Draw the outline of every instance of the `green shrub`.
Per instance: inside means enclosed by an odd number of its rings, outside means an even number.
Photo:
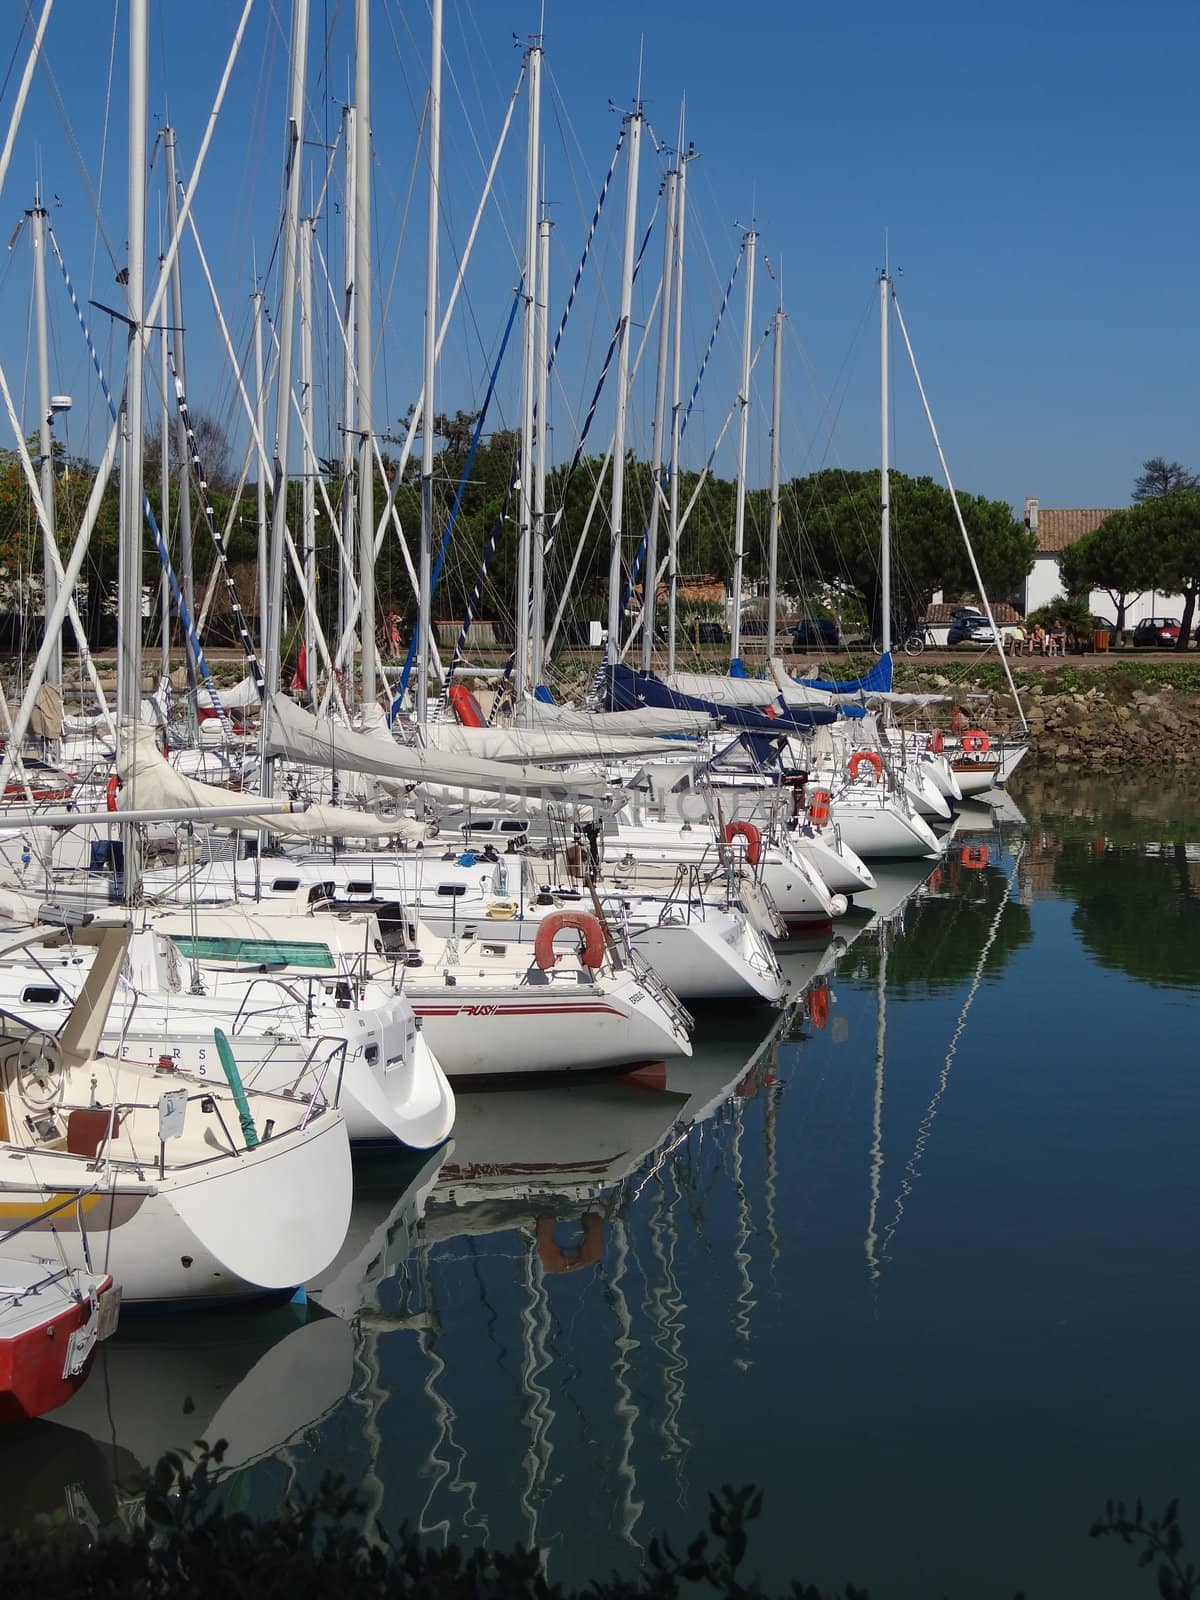
[[[725,1486],[709,1499],[708,1526],[678,1554],[667,1539],[650,1541],[641,1570],[630,1577],[596,1577],[580,1592],[549,1583],[539,1551],[430,1548],[405,1528],[394,1541],[366,1523],[367,1505],[338,1479],[327,1476],[316,1495],[287,1501],[275,1516],[259,1521],[220,1505],[222,1443],[210,1450],[201,1443],[195,1458],[186,1452],[164,1456],[143,1486],[142,1507],[122,1534],[95,1538],[89,1531],[36,1524],[30,1531],[0,1534],[0,1594],[7,1600],[200,1600],[219,1595],[224,1600],[330,1600],[516,1600],[677,1600],[697,1592],[730,1600],[769,1600],[769,1592],[743,1570],[748,1548],[747,1527],[762,1511],[762,1492]],[[1156,1565],[1157,1592],[1167,1600],[1189,1600],[1200,1592],[1200,1578],[1184,1560],[1177,1500],[1170,1503],[1160,1518],[1146,1518],[1140,1500],[1132,1512],[1112,1500],[1091,1530],[1092,1537],[1113,1536],[1138,1549],[1138,1566]],[[793,1579],[785,1600],[835,1600],[829,1593]],[[869,1600],[866,1592],[847,1584],[839,1600]]]

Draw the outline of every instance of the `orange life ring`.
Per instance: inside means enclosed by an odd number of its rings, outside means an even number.
[[[810,1019],[815,1027],[819,1029],[824,1029],[828,1022],[830,1006],[829,989],[824,983],[810,990],[807,996],[807,1008]]]
[[[830,791],[824,788],[813,791],[807,807],[808,820],[818,827],[823,826],[829,819],[832,796]]]
[[[927,881],[926,886],[931,893],[935,893],[940,890],[943,878],[942,869],[939,867],[933,871]]]
[[[941,729],[936,729],[929,738],[928,749],[935,754],[940,754],[944,748],[944,739]]]
[[[486,727],[486,721],[477,698],[464,685],[455,684],[450,686],[447,692],[447,698],[455,713],[458,723],[463,726],[478,728]]]
[[[753,823],[739,819],[726,824],[723,831],[724,842],[729,844],[737,837],[743,837],[747,842],[747,860],[750,866],[757,866],[761,858],[762,847],[760,830]]]
[[[883,762],[878,753],[872,750],[863,750],[857,752],[851,757],[849,765],[849,774],[851,781],[855,781],[864,764],[869,764],[874,770],[877,779],[883,776]]]
[[[775,720],[778,716],[778,712],[772,704],[767,704],[763,709],[763,713],[769,720]]]
[[[556,1219],[549,1217],[539,1218],[536,1227],[536,1250],[543,1269],[547,1274],[558,1275],[597,1264],[602,1257],[604,1244],[604,1220],[597,1213],[587,1213],[582,1218],[583,1238],[577,1247],[563,1249],[556,1237]]]
[[[108,781],[106,792],[107,811],[114,812],[118,810],[117,796],[122,784],[122,780],[115,772]]]
[[[965,752],[984,754],[990,749],[990,739],[986,733],[978,729],[973,729],[963,734],[961,740],[961,748]]]
[[[973,870],[979,870],[987,867],[989,860],[989,853],[986,847],[978,846],[964,846],[961,852],[960,859],[963,867]]]
[[[544,971],[552,970],[559,958],[554,951],[554,942],[558,934],[567,929],[576,930],[584,936],[582,959],[584,965],[593,970],[602,966],[605,956],[605,941],[600,922],[591,914],[575,911],[564,910],[552,913],[541,922],[535,939],[534,956],[536,965]]]

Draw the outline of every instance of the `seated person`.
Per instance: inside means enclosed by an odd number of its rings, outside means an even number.
[[[1054,617],[1050,631],[1046,654],[1051,655],[1055,654],[1065,655],[1067,631],[1060,618]]]
[[[1025,629],[1019,625],[1008,630],[1005,642],[1008,655],[1018,655],[1022,653],[1026,638]]]
[[[1046,653],[1047,639],[1045,630],[1040,622],[1034,625],[1027,641],[1027,653]]]

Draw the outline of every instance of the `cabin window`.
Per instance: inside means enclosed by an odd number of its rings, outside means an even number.
[[[527,823],[521,820],[503,820],[501,823],[501,831],[505,833],[523,833],[527,831]]]
[[[190,937],[178,936],[172,940],[182,956],[192,959],[226,961],[256,965],[297,967],[315,969],[334,969],[336,964],[328,946],[314,942],[210,936]]]
[[[300,880],[296,878],[276,878],[272,885],[272,892],[279,893],[293,892],[300,888]]]
[[[367,895],[371,895],[373,891],[373,884],[368,880],[356,880],[347,882],[347,892],[350,894]]]
[[[23,989],[21,997],[22,1003],[36,1005],[49,1005],[56,1004],[62,997],[60,989],[56,986],[39,985],[30,985]]]
[[[467,888],[466,884],[452,883],[438,884],[436,891],[437,895],[445,897],[458,897],[466,894]]]

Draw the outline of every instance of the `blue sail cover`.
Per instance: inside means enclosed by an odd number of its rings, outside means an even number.
[[[812,679],[797,679],[803,686],[835,694],[886,693],[891,692],[893,679],[893,663],[891,653],[884,653],[870,670],[860,678],[843,681]]]
[[[837,720],[837,711],[824,708],[790,708],[772,717],[757,709],[724,705],[699,697],[686,695],[671,689],[651,674],[637,671],[621,663],[601,668],[602,688],[608,710],[626,710],[646,706],[704,713],[732,726],[777,735],[808,732],[814,727],[832,723]]]

